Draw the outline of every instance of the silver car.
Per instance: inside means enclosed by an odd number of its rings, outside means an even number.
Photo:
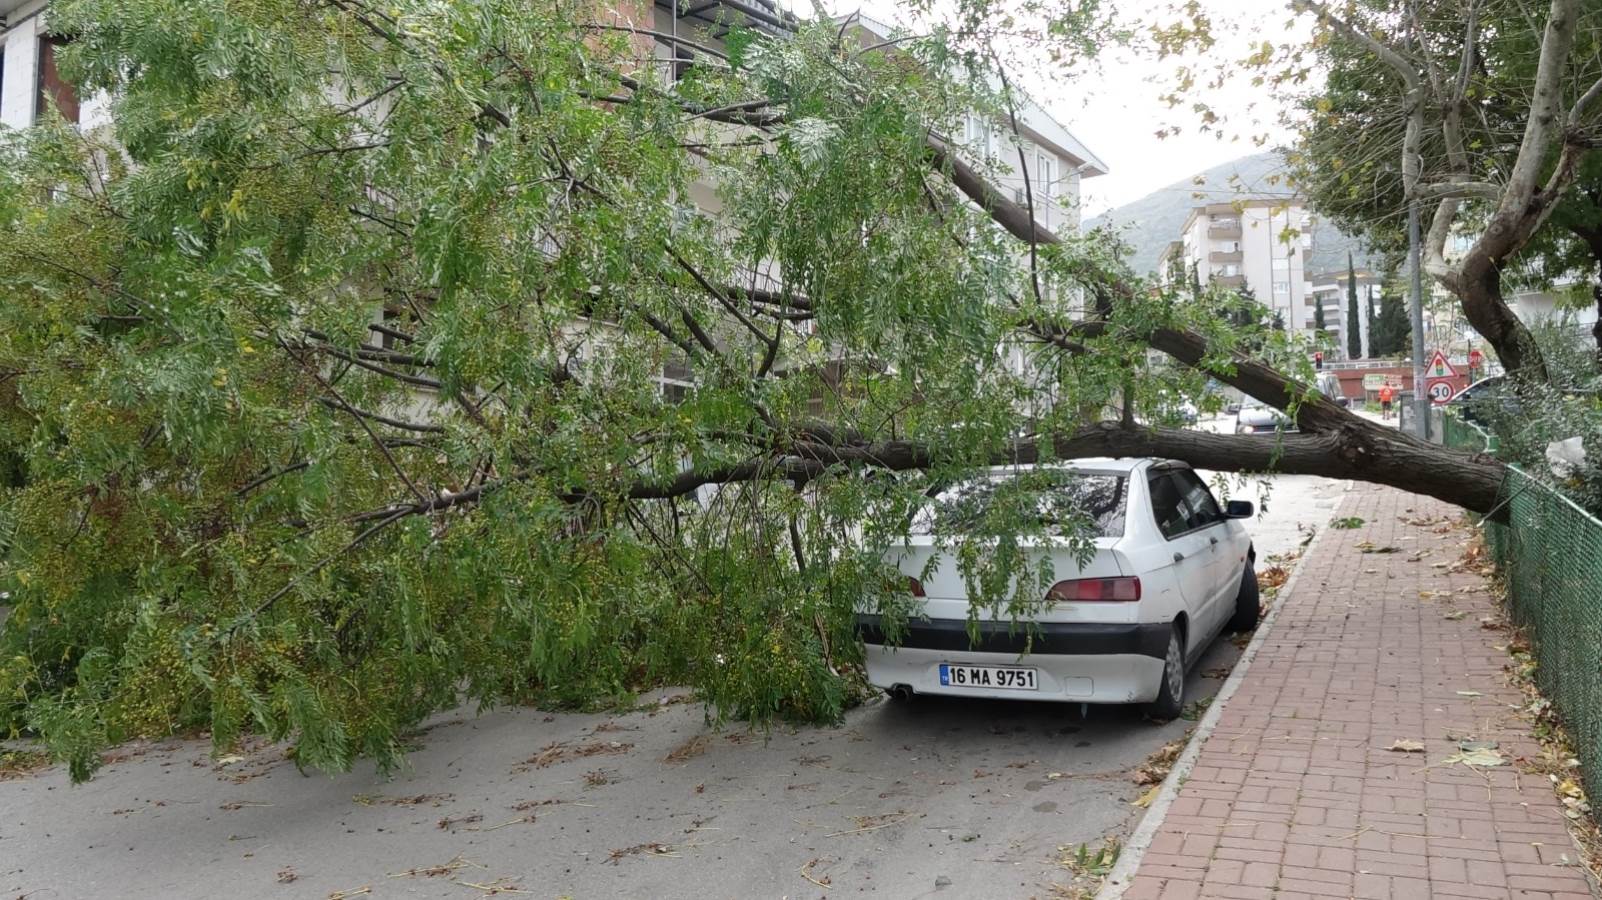
[[[1287,414],[1252,397],[1246,397],[1236,417],[1236,433],[1241,434],[1270,433],[1277,431],[1297,431],[1297,425]]]

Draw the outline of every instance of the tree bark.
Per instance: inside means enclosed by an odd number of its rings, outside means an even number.
[[[1459,275],[1454,281],[1460,304],[1470,325],[1491,344],[1505,369],[1510,372],[1519,372],[1543,381],[1547,376],[1544,360],[1534,344],[1532,335],[1506,304],[1503,294],[1500,267],[1486,255],[1475,253],[1464,260]]]

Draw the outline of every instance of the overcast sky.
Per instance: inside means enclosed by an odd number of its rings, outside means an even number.
[[[1205,100],[1223,119],[1220,129],[1204,133],[1198,116],[1185,106],[1171,108],[1158,98],[1170,89],[1178,66],[1195,60],[1162,60],[1123,51],[1107,54],[1093,67],[1065,73],[1038,59],[1039,68],[1030,68],[1030,47],[1005,48],[1000,54],[1022,66],[1015,79],[1109,166],[1110,173],[1084,182],[1084,213],[1088,218],[1218,164],[1290,142],[1290,133],[1279,121],[1286,98],[1267,88],[1253,88],[1246,76],[1233,77],[1220,89],[1195,88],[1194,97]],[[1243,59],[1259,41],[1303,41],[1311,31],[1307,20],[1293,22],[1284,0],[1201,0],[1220,40],[1208,54],[1213,61]],[[826,6],[839,15],[857,10],[879,20],[909,27],[911,19],[895,0],[826,0]],[[1116,6],[1126,17],[1146,19],[1171,4],[1166,0],[1121,0]],[[787,0],[786,5],[810,12],[811,0]],[[1177,128],[1179,133],[1160,139],[1156,133]],[[1262,147],[1253,140],[1267,138]]]

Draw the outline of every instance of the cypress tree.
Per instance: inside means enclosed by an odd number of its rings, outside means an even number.
[[[1359,316],[1359,306],[1355,272],[1351,252],[1348,256],[1347,301],[1345,330],[1346,334],[1347,355],[1349,359],[1358,359],[1362,356],[1361,323]]]

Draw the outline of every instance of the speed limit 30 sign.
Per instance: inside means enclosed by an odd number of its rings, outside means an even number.
[[[1444,379],[1435,379],[1428,382],[1427,387],[1427,393],[1433,403],[1440,405],[1448,403],[1455,394],[1455,390],[1450,380]]]

